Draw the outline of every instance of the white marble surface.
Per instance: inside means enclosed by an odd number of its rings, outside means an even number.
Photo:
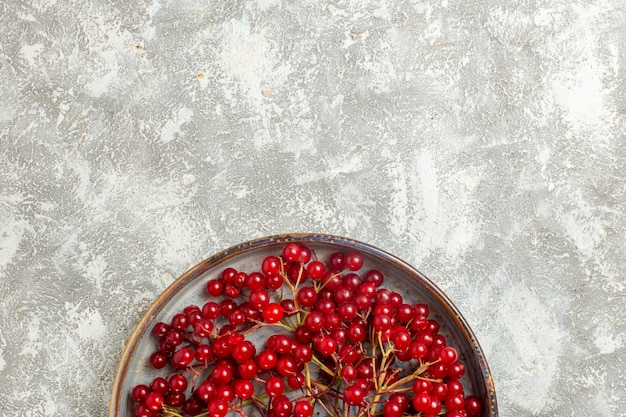
[[[626,416],[626,297],[626,180],[626,6],[622,0],[429,1],[393,0],[334,2],[264,0],[252,1],[189,1],[3,0],[0,7],[0,416],[103,416],[107,414],[111,384],[122,350],[135,324],[155,298],[180,274],[207,256],[245,240],[277,233],[303,231],[337,234],[367,242],[405,259],[434,280],[455,302],[477,334],[493,372],[502,416]]]

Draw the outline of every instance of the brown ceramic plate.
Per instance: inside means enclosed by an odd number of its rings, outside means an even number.
[[[207,300],[205,285],[209,279],[217,277],[224,268],[229,267],[248,272],[257,271],[264,256],[280,254],[284,244],[288,242],[306,243],[319,259],[326,260],[331,253],[358,250],[363,255],[367,269],[379,269],[385,276],[385,287],[400,293],[407,303],[426,303],[430,309],[430,317],[438,320],[441,325],[440,333],[446,336],[448,344],[457,348],[460,360],[467,366],[463,380],[466,394],[474,394],[484,399],[482,417],[494,417],[498,416],[495,390],[491,374],[483,353],[474,334],[461,314],[444,293],[424,275],[403,261],[381,250],[360,242],[340,237],[317,234],[290,234],[267,237],[246,242],[221,252],[203,261],[182,275],[155,301],[141,320],[132,334],[124,352],[113,384],[110,404],[109,417],[134,417],[134,405],[130,397],[130,391],[135,385],[149,382],[158,374],[148,365],[148,359],[154,348],[155,342],[150,330],[157,321],[166,321],[189,304],[203,305]]]

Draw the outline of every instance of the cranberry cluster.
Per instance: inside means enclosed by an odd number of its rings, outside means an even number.
[[[262,261],[259,272],[247,273],[226,267],[218,277],[207,281],[206,291],[210,298],[202,307],[190,305],[172,317],[169,323],[159,322],[151,330],[159,346],[150,357],[150,365],[156,369],[167,368],[168,377],[157,376],[148,384],[135,385],[131,393],[137,417],[172,417],[195,416],[223,417],[231,411],[245,417],[250,414],[268,417],[311,417],[315,409],[330,416],[385,417],[420,416],[473,417],[481,413],[481,399],[472,395],[465,395],[461,379],[466,371],[454,347],[448,346],[437,321],[430,319],[428,305],[404,303],[401,294],[383,288],[384,276],[379,270],[363,271],[363,256],[357,252],[333,253],[325,263],[317,259],[305,244],[287,243],[279,256],[267,256]],[[266,337],[263,345],[252,343],[252,334]]]

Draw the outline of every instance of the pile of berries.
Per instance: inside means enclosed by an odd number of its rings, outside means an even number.
[[[429,307],[423,304],[407,304],[399,293],[383,288],[384,276],[379,270],[363,270],[363,256],[359,252],[333,253],[325,263],[319,260],[305,244],[287,243],[279,256],[267,256],[262,261],[259,272],[248,273],[228,268],[206,283],[206,292],[210,297],[203,306],[189,305],[166,322],[157,322],[151,330],[158,346],[149,360],[151,366],[165,372],[148,383],[135,386],[131,393],[137,417],[225,416],[229,412],[242,416],[257,415],[268,417],[311,417],[315,411],[329,416],[386,417],[419,416],[473,417],[480,414],[482,406],[479,397],[465,394],[461,379],[466,371],[454,347],[448,346],[437,321],[429,318]]]

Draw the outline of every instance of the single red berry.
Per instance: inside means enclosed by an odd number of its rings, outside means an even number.
[[[367,272],[365,275],[364,281],[368,283],[372,283],[375,287],[379,287],[383,284],[384,280],[384,277],[381,271],[377,270],[374,269]]]
[[[313,287],[308,286],[304,286],[299,289],[296,296],[296,299],[299,305],[303,307],[310,307],[314,306],[317,300],[317,293]]]
[[[195,358],[198,362],[205,363],[210,360],[213,356],[213,352],[211,346],[205,344],[201,344],[196,347],[194,357],[195,355]]]
[[[294,262],[298,261],[299,255],[300,257],[301,250],[300,246],[296,243],[289,243],[283,247],[282,254],[284,260],[288,262]]]
[[[270,303],[263,309],[262,316],[265,322],[270,323],[276,323],[280,321],[283,317],[284,313],[283,309],[280,304],[276,303]]]
[[[248,297],[248,301],[251,306],[252,307],[258,310],[262,310],[265,307],[270,303],[270,296],[268,292],[264,289],[257,289],[252,291]]]
[[[241,325],[245,323],[246,319],[246,316],[244,312],[240,310],[234,310],[229,314],[228,319],[229,323],[234,326],[236,327]]]
[[[156,412],[149,409],[148,409],[144,403],[140,403],[142,404],[138,404],[134,411],[135,416],[138,417],[155,417],[157,416]]]
[[[461,362],[457,361],[448,365],[447,372],[447,376],[451,379],[460,379],[465,373],[465,367]]]
[[[154,325],[154,326],[152,330],[153,335],[160,339],[164,338],[167,334],[171,328],[170,327],[169,325],[163,322],[159,322]]]
[[[446,397],[444,403],[446,410],[450,411],[457,410],[461,410],[463,409],[465,405],[465,401],[463,395],[459,394],[454,394]]]
[[[177,368],[184,368],[190,365],[194,359],[195,351],[190,347],[182,347],[174,353],[171,360],[173,365]]]
[[[443,379],[446,375],[448,371],[448,369],[446,365],[440,362],[439,362],[430,366],[428,370],[428,373],[432,378],[437,379]]]
[[[188,385],[188,379],[183,375],[179,374],[175,374],[170,377],[168,381],[171,391],[175,393],[179,393],[183,392],[187,389]]]
[[[266,286],[268,288],[272,290],[275,290],[280,289],[284,282],[284,278],[280,275],[273,275],[275,276],[271,276],[267,277]]]
[[[351,364],[346,364],[341,368],[341,372],[340,374],[342,379],[347,382],[351,382],[355,380],[357,376],[357,372],[355,367]]]
[[[449,395],[458,394],[464,394],[464,389],[462,384],[459,380],[455,379],[454,379],[447,382],[448,393]]]
[[[326,274],[326,268],[325,264],[319,261],[311,261],[307,266],[306,271],[308,276],[313,280],[321,280]]]
[[[253,272],[249,274],[245,284],[247,288],[248,288],[252,291],[260,289],[264,287],[266,282],[266,277],[262,274],[258,272]]]
[[[282,378],[277,376],[272,376],[267,379],[264,385],[265,392],[271,397],[274,397],[280,395],[284,392],[285,386],[284,382]]]
[[[237,275],[238,271],[233,268],[229,267],[224,269],[221,273],[220,277],[222,281],[226,284],[232,284],[235,276]]]
[[[241,289],[231,284],[227,284],[224,290],[224,294],[229,297],[233,299],[237,298],[240,294],[241,293]]]
[[[414,397],[412,401],[413,406],[415,410],[421,413],[425,413],[430,407],[431,403],[431,398],[427,393],[423,392],[418,392]]]
[[[238,397],[242,399],[246,399],[251,398],[254,393],[254,387],[253,383],[249,380],[245,379],[242,379],[234,381],[233,385],[235,393]]]
[[[293,350],[293,356],[296,361],[301,364],[307,363],[312,360],[312,351],[310,347],[306,344],[298,344]]]
[[[435,382],[434,384],[433,382],[430,392],[431,396],[435,397],[441,400],[445,399],[448,395],[448,389],[446,384],[442,382]]]
[[[250,380],[254,378],[257,374],[258,369],[257,365],[255,361],[251,359],[239,363],[237,369],[238,375],[242,378]]]
[[[315,306],[315,310],[325,315],[333,312],[337,309],[337,305],[335,303],[332,299],[320,298],[318,294],[318,300]]]
[[[178,330],[174,329],[170,330],[166,336],[165,340],[169,345],[173,346],[177,346],[181,344],[184,340],[184,336],[182,332]]]
[[[297,312],[296,306],[294,301],[290,299],[284,298],[286,299],[281,300],[280,304],[283,309],[284,313],[284,315],[288,317],[291,316]]]
[[[352,300],[354,296],[352,290],[347,287],[342,286],[335,291],[334,296],[334,301],[338,304],[340,304],[348,302]]]
[[[356,316],[358,312],[356,307],[354,304],[350,303],[345,303],[340,305],[337,309],[337,313],[341,319],[348,322],[353,320]]]
[[[401,351],[406,349],[410,347],[411,343],[411,336],[407,330],[402,326],[400,329],[393,332],[392,336],[392,340],[394,345],[394,349],[400,350]]]
[[[268,256],[263,260],[261,269],[264,275],[268,278],[274,277],[278,275],[280,270],[281,263],[280,259],[274,256]]]
[[[243,362],[248,360],[255,356],[256,352],[256,347],[252,342],[248,341],[244,341],[234,346],[233,350],[231,355],[234,360],[238,362]]]
[[[220,309],[220,314],[224,317],[228,317],[232,311],[233,311],[237,309],[237,304],[234,300],[230,299],[224,299],[219,303]]]
[[[300,400],[295,403],[293,411],[294,415],[294,417],[311,417],[313,413],[313,406],[308,401],[304,400]]]
[[[194,327],[194,335],[195,335],[200,338],[206,338],[210,336],[211,332],[213,329],[213,322],[209,320],[203,319],[199,319],[201,320],[198,320]]]
[[[180,392],[176,393],[177,392],[171,392],[166,395],[164,400],[165,404],[166,404],[172,407],[178,408],[184,405],[186,398],[185,394]]]
[[[208,412],[211,417],[224,417],[228,412],[228,404],[225,400],[220,398],[217,398],[210,401],[208,405]]]
[[[429,380],[423,379],[418,378],[413,380],[412,388],[414,393],[426,392],[427,393],[429,392],[431,387],[432,387],[432,382],[428,381]]]
[[[439,357],[442,362],[446,364],[451,364],[457,360],[458,356],[457,351],[453,347],[447,346],[442,348],[439,352]]]
[[[216,386],[212,381],[206,380],[199,385],[194,394],[202,401],[207,404],[215,397],[216,391]]]
[[[248,274],[245,273],[240,271],[233,277],[232,284],[236,287],[241,289],[245,286],[248,279]]]
[[[436,415],[434,416],[438,415],[442,407],[440,400],[431,396],[431,402],[429,407],[426,411],[427,414]]]
[[[189,325],[187,316],[183,313],[179,313],[174,315],[171,321],[171,327],[174,329],[182,331],[186,330],[187,326]]]
[[[465,410],[469,416],[479,415],[482,409],[482,404],[479,398],[480,397],[474,396],[472,395],[465,398]]]
[[[150,391],[149,387],[143,384],[139,384],[134,387],[131,392],[131,397],[134,401],[138,403],[142,403],[150,392]]]
[[[344,391],[344,401],[352,406],[356,406],[362,403],[364,399],[365,395],[365,389],[355,383],[354,385],[347,387]]]
[[[223,294],[224,290],[225,287],[223,282],[219,279],[212,279],[207,282],[206,287],[206,291],[209,295],[213,297],[217,297]]]
[[[407,410],[410,404],[410,401],[406,394],[397,392],[396,392],[392,394],[391,394],[388,399],[389,402],[394,402],[400,405],[400,406],[403,411]]]
[[[272,351],[267,349],[260,352],[255,359],[255,361],[259,369],[263,371],[267,371],[275,367],[278,359],[277,355]]]
[[[367,331],[365,325],[358,322],[352,321],[348,328],[348,338],[351,342],[356,343],[361,343],[365,341],[367,337]]]
[[[165,378],[158,376],[152,380],[152,382],[150,385],[150,390],[153,392],[157,392],[164,395],[168,393],[170,390],[170,385]]]
[[[345,265],[348,269],[352,271],[356,271],[360,269],[363,265],[364,260],[361,254],[357,252],[351,252],[345,255]]]
[[[404,411],[401,406],[401,405],[395,402],[387,401],[383,407],[383,416],[386,417],[400,417],[402,416]]]
[[[312,311],[305,317],[303,325],[313,333],[319,332],[322,328],[324,323],[324,317],[321,313],[316,311]]]
[[[343,345],[340,349],[338,354],[341,362],[348,364],[352,364],[358,362],[363,357],[363,352],[359,346],[360,345]]]
[[[294,390],[298,389],[302,389],[305,383],[305,379],[304,375],[300,372],[299,372],[292,374],[287,377],[287,383],[290,388]]]
[[[147,409],[155,412],[161,410],[164,402],[164,398],[162,394],[157,392],[152,392],[147,395],[144,404]]]
[[[333,271],[341,271],[345,266],[345,258],[343,254],[341,253],[334,253],[330,256],[328,264],[332,272]]]
[[[236,394],[233,387],[229,384],[225,385],[221,385],[216,388],[216,393],[215,397],[224,399],[227,403],[231,403],[235,398]]]
[[[233,377],[233,371],[230,367],[223,363],[216,365],[213,369],[209,377],[210,381],[214,383],[217,387],[223,385],[230,383]]]
[[[186,414],[191,416],[195,416],[201,413],[203,408],[203,406],[199,400],[195,398],[191,398],[187,399],[185,403],[182,407],[182,411]]]
[[[290,399],[286,396],[281,394],[275,397],[271,401],[271,411],[275,417],[289,417],[293,409],[293,406]]]
[[[294,357],[290,355],[284,355],[277,359],[279,360],[276,363],[276,371],[283,376],[288,376],[294,374],[298,369],[298,365]]]
[[[337,342],[330,336],[322,336],[314,338],[314,346],[317,351],[324,357],[332,355],[337,349]]]
[[[214,355],[221,358],[229,356],[233,350],[234,346],[229,340],[228,336],[221,336],[214,340],[212,348]]]
[[[155,352],[150,355],[149,361],[151,366],[156,369],[160,369],[166,366],[168,361],[166,355],[160,352]]]

